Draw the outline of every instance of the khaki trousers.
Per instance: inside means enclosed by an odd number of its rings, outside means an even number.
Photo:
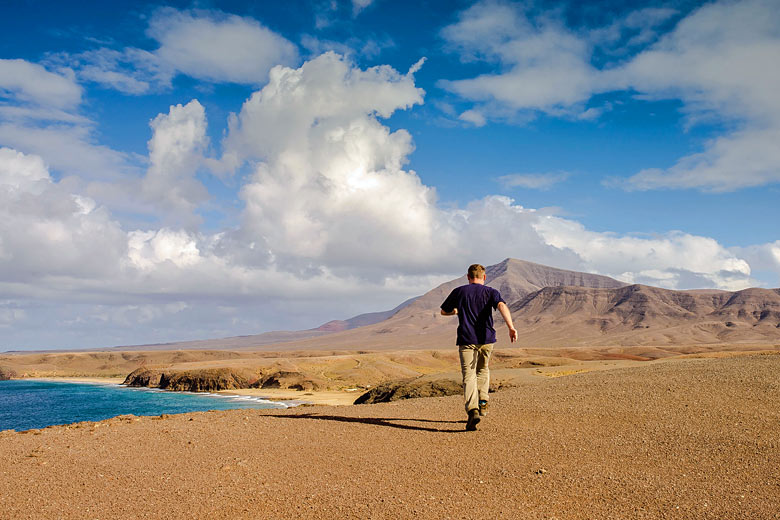
[[[493,344],[474,344],[459,346],[459,351],[461,366],[466,411],[479,408],[479,400],[487,401],[488,397],[490,377],[489,368],[489,362],[493,347]]]

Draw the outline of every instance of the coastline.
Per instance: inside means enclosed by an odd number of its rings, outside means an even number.
[[[353,405],[354,401],[362,393],[358,391],[351,392],[343,391],[305,391],[286,389],[257,389],[250,388],[244,389],[223,390],[212,392],[202,392],[203,395],[209,395],[242,396],[266,399],[275,402],[284,402],[288,405],[290,401],[296,404],[309,404],[337,406]],[[125,378],[107,377],[50,377],[32,377],[20,378],[26,380],[78,383],[121,385]]]
[[[242,388],[207,392],[194,392],[206,395],[229,397],[246,397],[282,403],[292,407],[303,405],[346,406],[354,406],[354,401],[367,390],[356,388],[352,391],[340,390],[299,390],[279,388]],[[653,361],[613,360],[571,361],[560,365],[516,368],[495,368],[491,370],[494,379],[513,386],[519,383],[538,383],[549,378],[572,375],[586,372],[616,369],[668,361],[668,358]],[[75,383],[121,385],[125,378],[109,377],[44,376],[46,377],[27,377],[22,379]],[[460,375],[458,371],[429,374],[427,377],[449,378],[459,380]]]

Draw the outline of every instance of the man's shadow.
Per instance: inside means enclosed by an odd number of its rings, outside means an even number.
[[[283,415],[269,415],[269,417],[288,419],[305,419],[324,420],[340,422],[368,424],[408,430],[412,430],[445,433],[462,433],[465,429],[443,429],[431,427],[403,424],[391,421],[410,421],[426,423],[439,423],[462,424],[466,421],[442,421],[423,419],[395,418],[352,417],[306,413],[307,414]]]

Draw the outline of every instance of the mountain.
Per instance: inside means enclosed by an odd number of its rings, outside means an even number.
[[[578,286],[598,288],[615,288],[625,286],[626,284],[605,276],[578,272],[554,268],[530,262],[509,258],[498,264],[486,267],[486,285],[496,288],[508,304],[544,287],[567,286]],[[441,304],[453,289],[468,282],[465,273],[463,276],[440,285],[416,299],[393,316],[395,320],[419,316],[427,316],[432,312],[438,315]]]
[[[627,285],[609,277],[554,268],[530,262],[508,258],[498,264],[486,267],[487,285],[497,288],[507,302],[513,302],[532,292],[548,286],[579,286],[599,288],[612,288]],[[335,320],[322,325],[314,330],[332,332],[339,332],[382,322],[391,318],[398,320],[419,316],[428,317],[431,312],[438,314],[441,303],[454,288],[467,283],[466,274],[461,277],[444,283],[419,297],[409,299],[390,311],[362,314],[346,320]]]

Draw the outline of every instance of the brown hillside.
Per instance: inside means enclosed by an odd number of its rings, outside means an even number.
[[[578,287],[544,288],[511,305],[510,309],[520,334],[519,345],[558,346],[562,344],[577,345],[657,345],[735,342],[780,342],[780,294],[777,290],[751,289],[735,292],[711,292],[701,293],[668,290],[640,285],[633,285],[616,289],[594,289]]]

